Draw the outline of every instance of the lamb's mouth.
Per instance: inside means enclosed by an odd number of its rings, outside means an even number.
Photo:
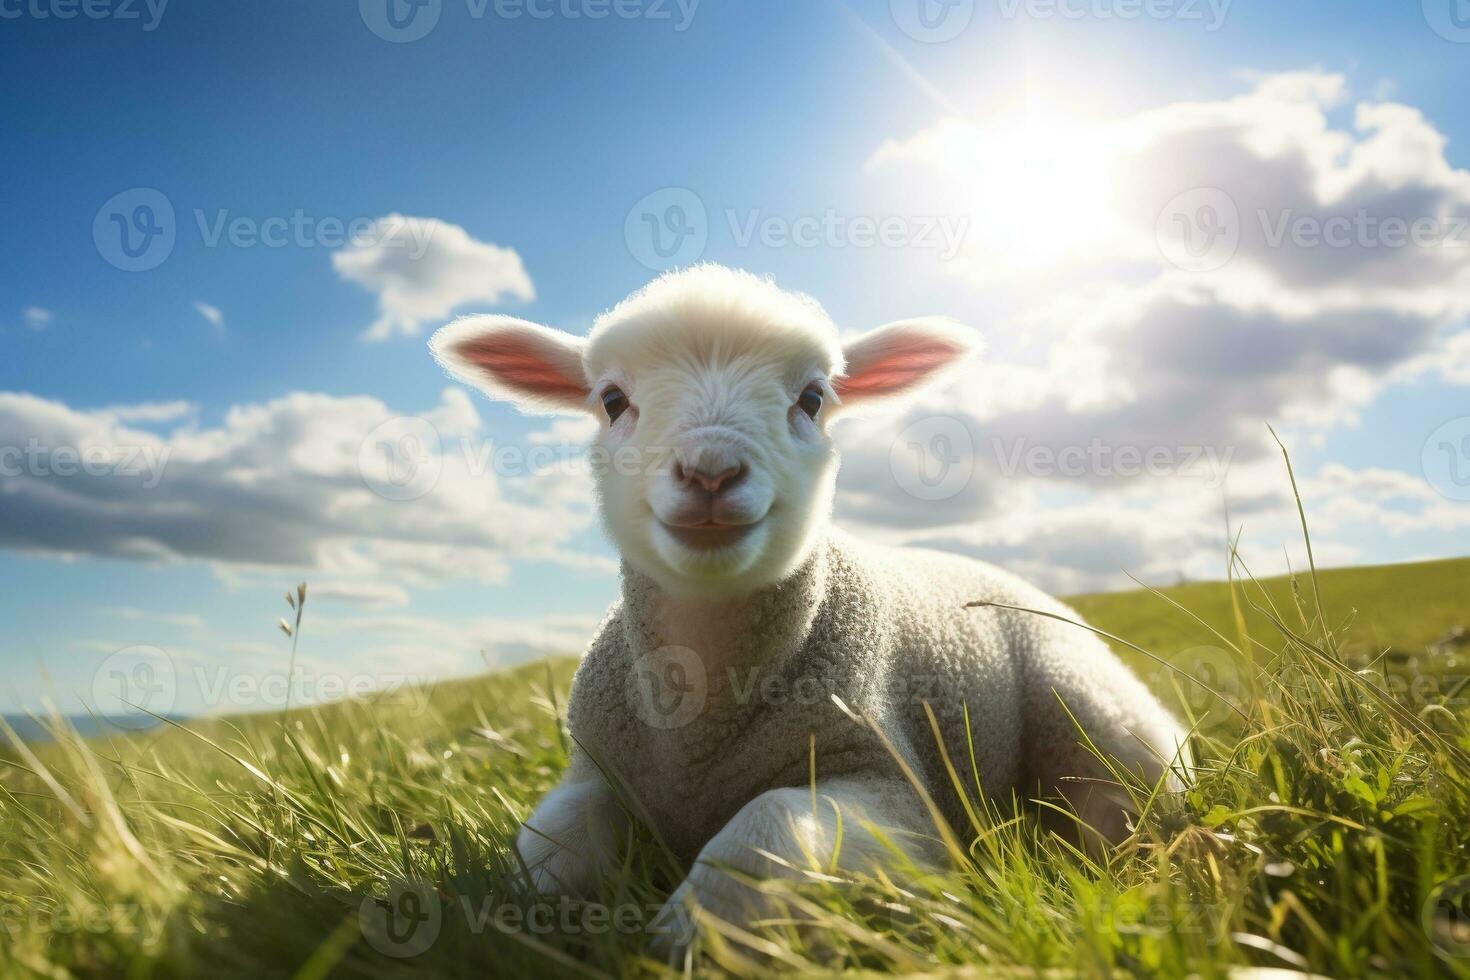
[[[672,537],[690,550],[701,551],[712,551],[732,546],[742,541],[759,526],[760,520],[745,524],[732,524],[709,521],[694,525],[676,525],[659,522],[663,529]]]

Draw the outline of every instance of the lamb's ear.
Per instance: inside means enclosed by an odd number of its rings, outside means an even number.
[[[979,351],[982,345],[973,333],[951,321],[940,318],[922,318],[892,323],[852,339],[843,345],[845,369],[833,382],[834,389],[843,404],[857,404],[904,395],[917,390]]]
[[[566,333],[512,317],[489,315],[461,318],[435,332],[429,345],[435,359],[454,376],[478,387],[495,398],[511,402],[522,410],[534,413],[570,413],[588,410],[589,387],[581,361],[585,341]]]

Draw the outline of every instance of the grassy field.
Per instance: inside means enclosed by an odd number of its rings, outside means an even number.
[[[1246,596],[1232,600],[1232,590],[1222,583],[1193,583],[1162,589],[1070,597],[1069,602],[1093,628],[1127,641],[1112,644],[1121,657],[1167,697],[1177,713],[1208,712],[1205,728],[1231,717],[1208,692],[1186,683],[1181,691],[1174,693],[1170,676],[1181,670],[1236,701],[1251,697],[1255,671],[1221,639],[1221,634],[1252,654],[1255,669],[1277,667],[1284,634],[1272,621],[1272,611],[1298,632],[1312,628],[1306,619],[1315,600],[1310,578],[1279,577],[1252,581]],[[1470,557],[1420,563],[1322,570],[1316,579],[1338,654],[1353,668],[1374,670],[1382,686],[1419,711],[1437,699],[1460,700],[1459,685],[1470,671]],[[1168,662],[1167,667],[1127,646],[1135,645]],[[1242,628],[1249,642],[1239,640]]]
[[[1330,624],[1350,628],[1342,634],[1342,650],[1348,656],[1375,656],[1389,649],[1403,656],[1419,657],[1457,626],[1470,627],[1470,557],[1420,563],[1321,570],[1317,576]],[[1186,584],[1157,590],[1168,602],[1145,590],[1071,597],[1067,600],[1090,624],[1154,652],[1167,653],[1217,641],[1197,620],[1227,634],[1235,628],[1230,591],[1219,583]],[[1258,583],[1276,608],[1291,610],[1296,606],[1290,577],[1261,579]],[[1242,610],[1250,632],[1264,640],[1273,632],[1267,617],[1249,605]],[[1298,585],[1311,589],[1308,581],[1299,579]]]
[[[792,905],[818,927],[772,924],[754,953],[711,932],[693,972],[861,968],[875,974],[957,973],[1224,976],[1249,965],[1339,976],[1470,976],[1470,740],[1458,678],[1470,653],[1449,635],[1470,619],[1470,560],[1325,572],[1315,581],[1187,585],[1169,590],[1080,597],[1075,605],[1097,627],[1150,651],[1118,647],[1184,713],[1197,714],[1199,779],[1183,797],[1150,800],[1133,838],[1104,858],[1091,859],[1042,834],[1032,819],[995,809],[960,829],[954,871],[908,882],[811,880],[791,894]],[[647,956],[651,918],[681,870],[643,833],[628,840],[624,864],[593,900],[572,904],[527,896],[506,844],[567,759],[559,719],[574,661],[567,659],[433,688],[425,708],[381,699],[157,729],[124,738],[83,740],[58,730],[52,743],[0,748],[0,973],[22,976],[370,976],[660,975],[668,969]],[[1231,703],[1199,695],[1189,677],[1205,680]]]

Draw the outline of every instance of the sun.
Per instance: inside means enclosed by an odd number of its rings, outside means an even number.
[[[973,127],[957,203],[971,219],[968,241],[986,265],[1003,275],[1049,268],[1093,249],[1115,232],[1115,222],[1109,208],[1110,173],[1114,151],[1107,127],[1033,104],[1021,112]]]

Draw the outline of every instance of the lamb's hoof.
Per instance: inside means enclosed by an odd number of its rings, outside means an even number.
[[[675,890],[656,916],[649,932],[655,933],[650,949],[656,957],[671,967],[682,968],[697,938],[713,928],[709,923],[713,920],[733,926],[736,933],[759,934],[761,922],[774,918],[788,918],[791,914],[784,904],[776,901],[720,872],[700,866]],[[742,945],[742,955],[760,957],[732,938],[735,945]]]

